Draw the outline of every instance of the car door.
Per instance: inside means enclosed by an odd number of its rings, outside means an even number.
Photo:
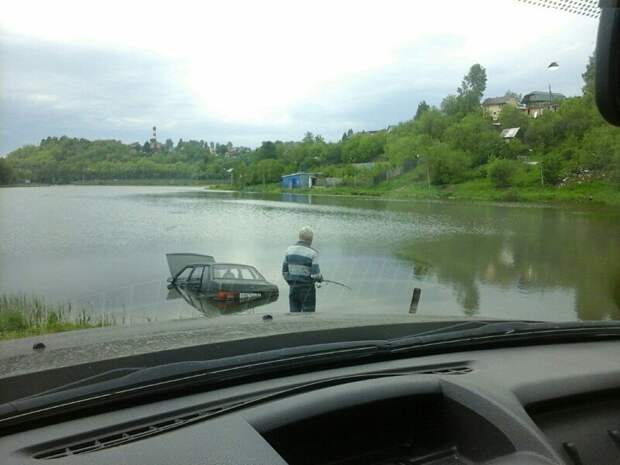
[[[175,280],[175,284],[179,287],[185,288],[190,290],[197,291],[201,290],[203,281],[203,276],[205,271],[206,265],[189,265],[182,269],[182,271],[176,276]]]

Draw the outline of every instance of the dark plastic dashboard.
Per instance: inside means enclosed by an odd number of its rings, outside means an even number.
[[[518,347],[435,355],[312,372],[235,386],[111,411],[95,412],[88,416],[35,427],[0,438],[0,462],[4,464],[143,464],[216,465],[393,464],[554,464],[589,465],[620,464],[620,342],[608,341]]]

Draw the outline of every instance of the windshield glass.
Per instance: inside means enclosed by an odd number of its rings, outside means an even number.
[[[620,320],[620,129],[607,124],[598,113],[593,96],[598,9],[593,2],[530,2],[510,0],[447,2],[184,2],[157,6],[149,2],[56,2],[17,1],[3,7],[0,30],[0,371],[38,370],[69,364],[53,351],[92,344],[95,350],[74,351],[74,357],[121,357],[126,353],[103,345],[122,336],[129,353],[160,350],[155,338],[172,328],[229,328],[218,333],[220,341],[243,337],[235,325],[273,322],[270,331],[304,331],[313,324],[351,326],[473,319],[569,321]],[[39,341],[48,347],[35,364],[32,348]],[[204,343],[196,334],[178,344]]]

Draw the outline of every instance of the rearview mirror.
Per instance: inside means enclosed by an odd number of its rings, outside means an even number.
[[[597,39],[596,56],[595,98],[600,114],[610,123],[620,127],[620,25],[620,0],[600,0],[599,5],[601,9]]]

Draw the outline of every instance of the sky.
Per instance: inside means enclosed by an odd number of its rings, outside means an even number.
[[[501,96],[509,89],[519,93],[549,89],[569,95],[580,95],[585,64],[594,50],[597,20],[510,0],[322,1],[191,1],[177,0],[173,2],[56,0],[52,2],[22,0],[5,4],[0,19],[0,155],[50,136],[84,137],[90,139],[116,139],[128,143],[149,140],[152,126],[157,125],[159,140],[195,139],[255,147],[265,140],[300,140],[307,130],[334,141],[346,130],[375,130],[412,118],[421,99],[438,106],[447,94],[453,94],[471,65],[478,62],[487,69],[486,97]],[[553,74],[545,69],[552,60],[561,66]]]

